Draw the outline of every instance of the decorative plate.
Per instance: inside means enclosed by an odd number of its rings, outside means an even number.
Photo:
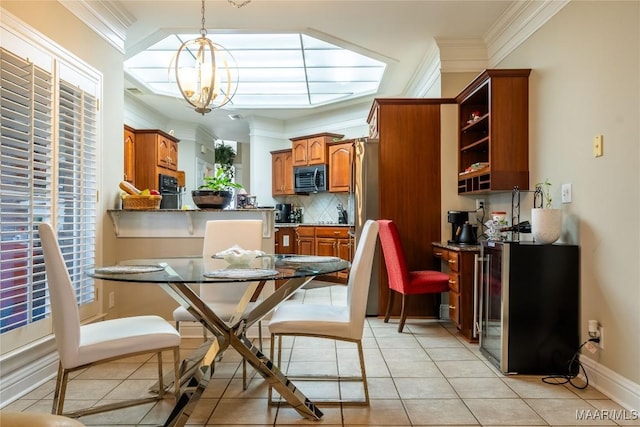
[[[280,273],[276,270],[252,268],[231,268],[225,269],[215,270],[204,273],[204,276],[209,278],[230,279],[251,279],[273,277]]]
[[[295,256],[283,258],[282,262],[291,263],[317,263],[336,262],[341,260],[340,258],[328,256]]]
[[[143,273],[147,273],[160,271],[164,270],[165,266],[155,265],[118,265],[114,266],[102,267],[95,269],[95,273],[102,274],[120,274]]]

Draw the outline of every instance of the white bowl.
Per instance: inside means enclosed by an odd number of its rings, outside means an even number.
[[[259,255],[255,250],[251,252],[247,252],[238,254],[234,253],[229,253],[224,255],[223,258],[226,261],[231,265],[247,265]]]

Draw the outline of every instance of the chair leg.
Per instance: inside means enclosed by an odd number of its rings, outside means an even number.
[[[180,391],[181,393],[180,385],[181,381],[180,364],[180,351],[179,347],[175,347],[173,351],[174,367],[174,391],[176,402],[180,397]]]
[[[58,415],[62,414],[66,390],[67,374],[63,368],[61,363],[59,363],[54,395],[52,407],[52,414]]]
[[[389,288],[388,293],[387,304],[385,316],[384,321],[384,323],[388,323],[390,317],[392,306],[394,301],[394,297],[395,291]]]
[[[159,397],[163,397],[163,396],[165,392],[163,378],[162,357],[162,352],[158,352],[157,354],[158,372],[158,393]]]
[[[404,326],[406,318],[407,313],[406,311],[407,299],[407,295],[403,293],[402,297],[401,310],[400,320],[398,328],[398,333],[402,333]]]
[[[270,359],[273,364],[274,360],[274,356],[275,352],[274,350],[275,342],[275,335],[271,333],[270,338]],[[274,403],[272,400],[272,394],[273,390],[271,385],[272,384],[268,383],[268,405],[273,405]],[[275,365],[279,366],[277,361]]]
[[[364,405],[369,406],[370,402],[369,398],[368,385],[364,360],[364,355],[363,351],[362,342],[358,340],[357,344],[360,362],[361,373],[362,379],[365,398],[365,402]]]

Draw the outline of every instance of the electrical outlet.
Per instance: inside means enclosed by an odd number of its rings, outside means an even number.
[[[109,295],[109,299],[108,308],[114,308],[115,306],[115,292],[110,292]]]
[[[604,327],[601,325],[598,326],[599,341],[597,344],[601,350],[604,350]]]
[[[484,209],[485,207],[485,200],[483,199],[477,199],[475,200],[476,206],[476,210]]]

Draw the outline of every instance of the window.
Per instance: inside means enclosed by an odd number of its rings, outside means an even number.
[[[50,221],[58,231],[58,240],[81,306],[96,302],[95,283],[83,272],[94,263],[95,253],[97,172],[98,150],[98,100],[90,78],[82,71],[52,55],[50,61],[31,61],[27,58],[13,53],[3,46],[0,50],[0,254],[0,333],[8,333],[49,318],[50,311],[42,251],[37,230],[38,222]],[[36,59],[43,56],[41,52],[34,52]]]

